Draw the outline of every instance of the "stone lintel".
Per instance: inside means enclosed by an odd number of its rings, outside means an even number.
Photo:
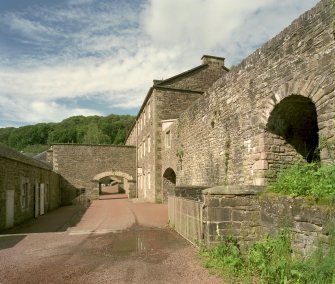
[[[226,185],[222,186],[217,186],[209,188],[203,190],[203,194],[208,195],[254,195],[262,192],[265,190],[265,186],[246,185]]]

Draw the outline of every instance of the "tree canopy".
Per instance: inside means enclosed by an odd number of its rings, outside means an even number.
[[[128,115],[116,115],[112,114],[106,117],[96,116],[90,116],[86,117],[82,116],[74,116],[66,119],[59,123],[41,123],[34,125],[30,125],[17,128],[10,127],[6,128],[0,128],[0,142],[16,150],[24,152],[38,153],[49,148],[51,144],[60,143],[91,144],[113,144],[115,145],[124,143],[125,138],[135,118],[135,117]]]

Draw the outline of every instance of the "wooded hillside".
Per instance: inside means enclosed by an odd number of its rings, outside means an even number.
[[[135,117],[128,115],[115,115],[113,114],[106,117],[94,116],[90,116],[86,117],[82,116],[74,116],[66,119],[59,123],[43,123],[15,128],[11,127],[7,128],[0,128],[0,142],[14,149],[27,153],[39,153],[45,151],[52,143],[67,143],[90,144],[122,144],[135,118]]]

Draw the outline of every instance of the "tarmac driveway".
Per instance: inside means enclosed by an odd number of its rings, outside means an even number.
[[[94,201],[84,214],[80,214],[80,208],[73,206],[60,208],[48,214],[17,228],[11,230],[0,236],[0,283],[219,283],[219,279],[210,275],[201,265],[196,256],[196,249],[173,231],[167,228],[167,206],[162,204],[138,203],[114,196],[109,198]]]

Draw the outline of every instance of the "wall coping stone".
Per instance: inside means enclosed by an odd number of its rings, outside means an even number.
[[[54,143],[51,145],[56,146],[70,146],[77,147],[84,146],[97,147],[95,146],[102,147],[107,147],[114,148],[112,147],[119,148],[136,148],[136,146],[130,145],[123,145],[105,144],[85,144],[67,143]]]
[[[205,189],[203,192],[204,195],[255,195],[264,192],[264,191],[266,187],[265,186],[245,185],[225,185],[223,186],[217,186]]]

